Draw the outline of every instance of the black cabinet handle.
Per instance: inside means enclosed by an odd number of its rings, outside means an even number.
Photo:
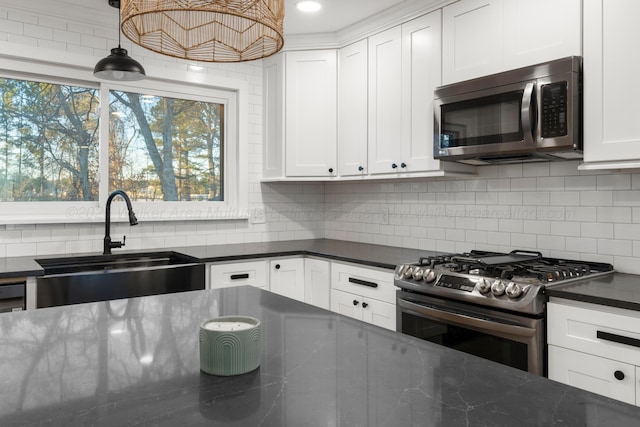
[[[368,303],[364,302],[362,304],[363,309],[364,307],[365,309],[368,305]]]
[[[624,336],[602,331],[597,331],[597,338],[618,343],[640,348],[640,339],[637,339]]]
[[[247,279],[249,278],[249,274],[248,273],[245,273],[241,274],[232,274],[230,277],[231,280]]]
[[[328,169],[329,173],[333,173],[334,169],[332,168],[330,168]]]
[[[395,169],[399,166],[395,163],[392,163],[391,167],[394,169]]]
[[[617,370],[614,372],[614,376],[616,379],[621,381],[622,380],[626,377],[625,376],[623,372],[619,370]]]
[[[359,171],[363,171],[364,170],[363,166],[359,166],[358,169]]]
[[[374,288],[378,288],[378,284],[376,283],[367,281],[360,279],[349,277],[348,281],[351,283],[362,285]]]
[[[403,162],[402,161],[401,166],[402,168],[406,168],[407,166],[407,164]]]
[[[281,268],[281,265],[280,264],[276,264],[275,266],[275,270],[276,268],[277,270]]]
[[[356,300],[353,300],[353,305],[356,306],[360,303]]]

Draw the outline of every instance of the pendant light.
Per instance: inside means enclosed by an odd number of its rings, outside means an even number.
[[[122,0],[122,19],[121,26],[123,34],[134,43],[152,51],[169,56],[199,62],[239,62],[260,59],[277,53],[284,45],[283,25],[284,17],[284,0],[190,0],[186,1],[164,0]]]
[[[129,56],[127,50],[120,46],[121,34],[120,28],[118,28],[118,47],[111,49],[111,54],[105,58],[101,59],[95,66],[94,71],[94,76],[101,79],[116,81],[132,81],[144,79],[146,75],[145,71],[141,64]],[[120,0],[107,0],[110,6],[118,8],[118,27],[120,27]]]

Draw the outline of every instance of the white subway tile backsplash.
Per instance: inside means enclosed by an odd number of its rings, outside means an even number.
[[[565,189],[571,191],[585,191],[596,190],[596,176],[566,176],[565,179]]]
[[[580,206],[613,206],[613,191],[580,191]]]
[[[565,237],[566,250],[569,251],[584,253],[597,253],[597,239],[593,238],[571,237]]]
[[[640,206],[640,191],[636,190],[629,191],[613,191],[613,206]]]
[[[597,207],[597,222],[628,223],[632,222],[632,207]]]
[[[585,222],[581,224],[581,237],[605,238],[614,239],[614,229],[613,224],[605,223]]]
[[[616,175],[600,175],[596,177],[596,190],[631,190],[631,174],[618,174]]]
[[[538,234],[537,237],[537,242],[535,247],[539,249],[554,250],[564,251],[566,249],[565,240],[565,236],[560,236],[542,235]]]
[[[632,242],[628,240],[598,239],[597,244],[598,248],[597,253],[607,255],[632,256]]]
[[[550,205],[550,193],[545,191],[540,192],[536,191],[537,192],[524,192],[523,196],[522,205]]]
[[[564,177],[536,177],[537,183],[537,191],[563,191],[565,188]]]

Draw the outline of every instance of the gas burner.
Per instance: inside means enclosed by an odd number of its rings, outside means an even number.
[[[608,264],[541,257],[542,253],[520,250],[508,254],[491,252],[475,251],[458,254],[446,254],[423,257],[415,264],[397,266],[394,284],[405,291],[451,299],[460,300],[507,310],[535,314],[543,311],[546,299],[544,291],[546,286],[555,282],[564,282],[585,279],[613,273],[613,267]]]

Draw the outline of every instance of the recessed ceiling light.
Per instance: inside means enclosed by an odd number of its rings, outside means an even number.
[[[303,1],[299,1],[296,5],[296,6],[300,11],[307,12],[315,12],[320,10],[322,6],[319,2],[310,0],[305,0]]]

